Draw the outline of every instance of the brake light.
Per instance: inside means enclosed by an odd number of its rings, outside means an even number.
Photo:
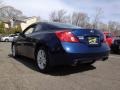
[[[79,42],[78,38],[73,35],[70,31],[58,31],[57,30],[56,35],[59,39],[60,41],[67,42]]]

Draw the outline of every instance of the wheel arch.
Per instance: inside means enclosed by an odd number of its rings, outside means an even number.
[[[3,39],[6,41],[9,41],[9,39],[7,38]]]
[[[43,47],[47,50],[50,51],[49,47],[47,45],[40,42],[36,44],[35,49],[35,50],[34,54],[36,58],[36,54],[38,50],[38,48]]]

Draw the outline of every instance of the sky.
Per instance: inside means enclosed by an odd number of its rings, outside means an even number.
[[[101,20],[101,21],[106,22],[111,21],[109,20],[116,21],[120,22],[120,0],[4,0],[5,4],[10,5],[20,10],[25,14],[23,15],[30,16],[39,16],[44,19],[47,20],[48,20],[50,12],[54,11],[55,10],[65,9],[68,13],[68,14],[74,12],[74,11],[77,12],[83,12],[88,14],[88,15],[91,19],[95,16],[97,7],[102,9]]]

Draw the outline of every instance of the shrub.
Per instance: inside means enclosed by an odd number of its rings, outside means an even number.
[[[0,22],[0,34],[4,34],[5,33],[5,29],[4,31],[5,27],[5,26],[3,22]]]
[[[5,30],[5,34],[14,34],[22,32],[21,26],[19,25],[16,26],[7,30]]]

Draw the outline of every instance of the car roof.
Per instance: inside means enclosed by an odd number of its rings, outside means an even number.
[[[78,26],[67,23],[54,22],[38,22],[31,25],[34,25],[38,24],[36,25],[41,24],[45,24],[54,26],[62,28],[70,27],[73,28],[80,28],[82,27],[78,27]]]

